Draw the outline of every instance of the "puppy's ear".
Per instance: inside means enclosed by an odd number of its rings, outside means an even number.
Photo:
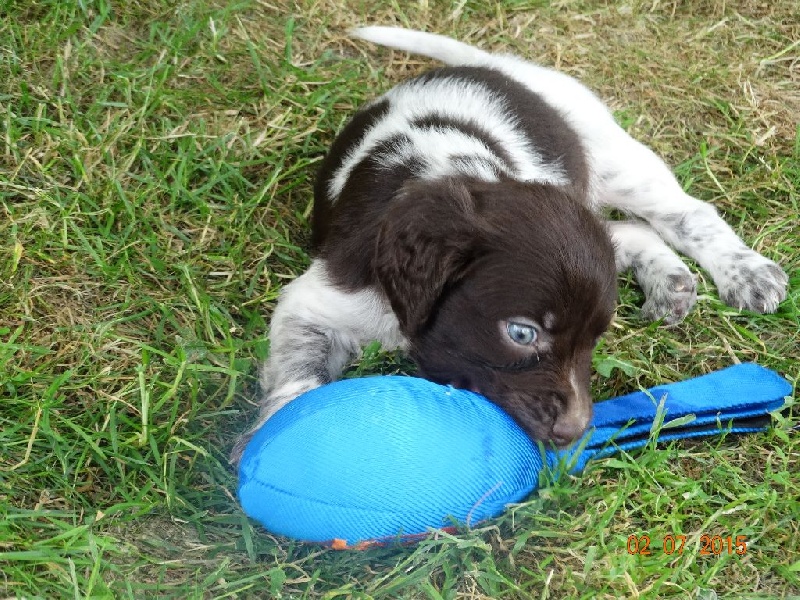
[[[478,251],[482,239],[480,219],[476,212],[475,201],[464,183],[448,180],[433,182],[412,182],[403,187],[393,199],[381,221],[375,251],[374,263],[377,277],[399,321],[401,330],[405,335],[413,335],[425,326],[445,287],[458,281]]]

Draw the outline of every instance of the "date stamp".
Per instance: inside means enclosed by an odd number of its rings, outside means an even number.
[[[627,540],[627,552],[632,555],[648,556],[659,550],[668,555],[682,555],[686,547],[687,536],[682,534],[668,534],[661,538],[660,549],[657,544],[658,540],[646,534],[642,535],[630,535]],[[744,556],[747,552],[747,539],[745,535],[727,536],[706,534],[702,534],[699,539],[700,545],[698,552],[700,556],[719,556],[724,554]]]

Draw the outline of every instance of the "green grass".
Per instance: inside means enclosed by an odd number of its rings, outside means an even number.
[[[273,537],[244,517],[235,499],[236,480],[226,453],[254,415],[255,365],[268,351],[264,334],[280,287],[305,268],[313,174],[334,134],[357,105],[429,63],[345,40],[346,27],[365,22],[393,22],[449,33],[493,48],[508,49],[579,76],[608,100],[624,126],[668,158],[682,182],[698,196],[714,203],[749,244],[782,263],[790,275],[790,295],[774,316],[741,313],[723,305],[701,272],[699,304],[683,324],[666,329],[638,319],[642,296],[630,278],[623,278],[618,319],[596,354],[598,398],[707,372],[737,361],[756,360],[797,382],[800,356],[800,131],[797,126],[800,47],[795,2],[705,1],[688,3],[500,2],[334,2],[38,0],[0,3],[0,553],[0,596],[26,598],[208,597],[341,598],[775,598],[800,596],[800,441],[796,412],[763,435],[671,444],[592,463],[582,475],[546,481],[539,493],[496,520],[458,536],[440,534],[411,547],[342,553]],[[700,535],[747,536],[747,555],[700,556]],[[353,373],[390,372],[408,365],[372,349]],[[632,556],[625,551],[629,535],[652,537],[652,556]],[[689,537],[682,556],[664,554],[660,542],[671,533]]]

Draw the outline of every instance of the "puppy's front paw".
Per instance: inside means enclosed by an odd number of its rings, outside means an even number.
[[[773,313],[786,297],[788,277],[779,265],[755,252],[749,250],[745,252],[738,252],[731,255],[727,265],[722,270],[721,275],[716,282],[719,290],[720,298],[728,305],[741,310],[748,310],[760,313]]]
[[[686,267],[682,269],[673,271],[656,280],[646,292],[646,300],[642,308],[642,314],[644,318],[655,321],[663,318],[665,324],[673,324],[683,320],[695,303],[697,298],[696,289],[696,278]]]
[[[228,458],[230,463],[234,468],[238,468],[240,462],[244,451],[247,445],[255,433],[257,429],[253,429],[239,437],[230,452]]]

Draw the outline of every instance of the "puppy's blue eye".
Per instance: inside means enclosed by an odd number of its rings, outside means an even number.
[[[533,344],[536,340],[538,335],[535,327],[527,324],[511,321],[507,322],[507,331],[510,338],[515,343],[526,346]]]

